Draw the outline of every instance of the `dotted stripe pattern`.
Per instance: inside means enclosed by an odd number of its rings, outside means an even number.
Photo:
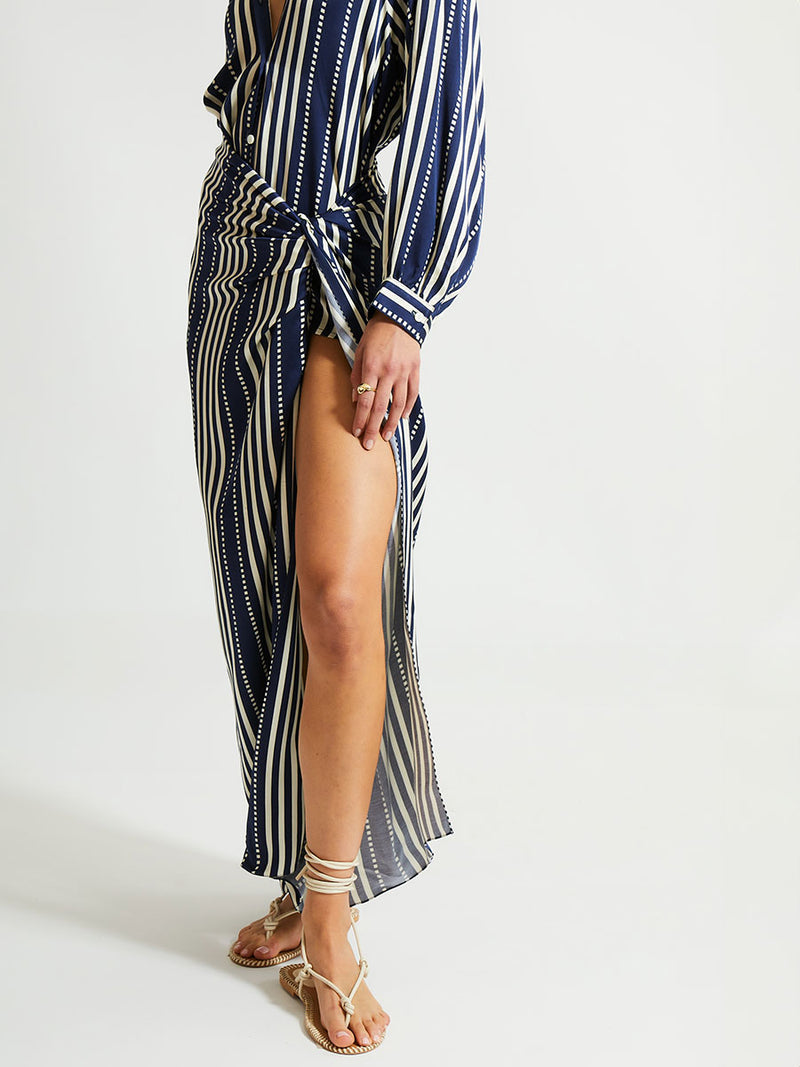
[[[475,0],[288,0],[273,36],[268,4],[255,0],[230,0],[225,19],[226,59],[203,96],[223,135],[201,187],[196,238],[190,264],[187,348],[198,477],[205,513],[219,628],[235,706],[236,735],[248,812],[242,866],[251,873],[279,879],[296,907],[302,909],[305,830],[297,742],[303,692],[301,627],[294,556],[294,448],[300,386],[311,334],[338,337],[350,364],[370,314],[381,309],[423,344],[436,317],[465,282],[477,252],[483,196],[483,101]],[[428,842],[453,832],[438,784],[416,658],[413,551],[425,490],[429,448],[421,398],[391,438],[399,488],[381,578],[387,673],[385,727],[352,897],[358,904],[416,876],[433,858]],[[390,183],[384,188],[377,169],[376,151],[396,136],[399,145]]]

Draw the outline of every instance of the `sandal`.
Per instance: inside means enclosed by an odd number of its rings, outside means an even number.
[[[282,951],[274,956],[265,958],[259,957],[244,957],[235,952],[231,945],[228,955],[233,962],[243,966],[252,967],[273,966],[281,963],[285,963],[298,955],[300,946]],[[264,918],[263,923],[267,937],[271,936],[280,922],[289,915],[298,913],[296,908],[292,907],[283,912],[279,912],[279,907],[283,898],[279,895],[271,903],[268,915]]]
[[[331,1052],[346,1054],[354,1054],[371,1051],[380,1045],[384,1039],[362,1046],[355,1041],[347,1046],[337,1046],[330,1039],[326,1028],[322,1022],[318,998],[313,978],[319,979],[338,994],[345,1017],[345,1028],[349,1027],[349,1021],[356,1010],[351,999],[368,972],[367,960],[363,958],[355,924],[359,917],[358,909],[354,906],[350,910],[351,926],[355,935],[359,958],[359,973],[348,995],[334,983],[311,967],[305,950],[305,930],[301,936],[301,951],[304,963],[284,966],[279,973],[280,982],[290,994],[299,998],[304,1005],[306,1030],[318,1045]],[[345,869],[355,866],[356,860],[348,862],[323,860],[314,855],[306,844],[305,851],[306,863],[301,873],[309,889],[325,893],[349,891],[355,880],[355,871],[349,876],[338,877],[317,871],[316,876],[308,874],[310,861],[335,869]]]

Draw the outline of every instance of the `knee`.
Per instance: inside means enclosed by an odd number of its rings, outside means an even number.
[[[380,619],[380,596],[369,595],[361,582],[343,580],[341,576],[307,578],[300,582],[300,610],[304,635],[310,653],[333,660],[340,666],[357,661],[378,637],[383,640]]]

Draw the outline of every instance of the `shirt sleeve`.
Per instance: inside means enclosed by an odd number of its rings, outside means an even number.
[[[225,62],[203,93],[203,104],[206,109],[217,117],[219,126],[222,108],[237,79],[242,73],[245,58],[242,53],[242,44],[240,34],[236,32],[239,21],[237,10],[241,5],[229,1],[225,16],[224,29],[226,57]]]
[[[423,344],[434,318],[450,305],[472,271],[478,247],[483,211],[485,163],[484,94],[477,0],[408,0],[406,31],[406,59],[400,131],[388,188],[383,230],[383,281],[368,309],[368,318],[379,309]]]

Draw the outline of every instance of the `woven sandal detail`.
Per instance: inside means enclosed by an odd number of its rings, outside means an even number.
[[[355,1007],[352,999],[368,972],[368,962],[363,956],[355,924],[359,917],[359,910],[354,905],[350,909],[350,924],[355,936],[359,959],[359,974],[348,994],[332,981],[314,969],[309,962],[305,945],[305,930],[301,936],[300,950],[303,962],[282,967],[279,973],[280,982],[287,992],[301,1000],[304,1006],[306,1030],[316,1043],[326,1050],[336,1053],[350,1055],[371,1051],[380,1046],[384,1038],[366,1045],[361,1045],[356,1041],[347,1046],[338,1046],[332,1042],[322,1021],[318,997],[313,978],[319,979],[337,993],[345,1018],[345,1028],[349,1028],[349,1022],[355,1012]],[[349,876],[339,877],[320,872],[310,873],[308,864],[314,862],[335,869],[344,869],[355,866],[357,859],[349,862],[323,860],[314,855],[306,845],[306,864],[301,873],[309,889],[324,893],[349,892],[355,880],[355,871]]]
[[[259,957],[244,957],[235,952],[232,945],[227,956],[236,964],[248,967],[262,967],[278,965],[294,958],[299,954],[300,945],[293,948],[286,949],[272,957],[265,958]],[[296,908],[292,907],[283,912],[278,911],[283,897],[278,896],[271,902],[268,914],[263,921],[264,930],[268,938],[272,934],[283,919],[294,914],[299,914]]]

